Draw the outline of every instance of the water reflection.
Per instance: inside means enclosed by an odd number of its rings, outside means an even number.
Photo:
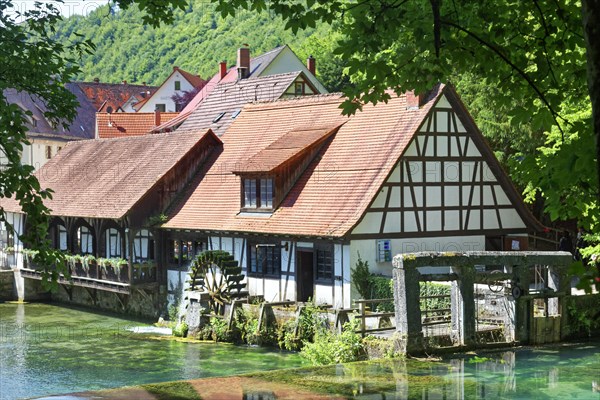
[[[600,344],[550,348],[528,349],[456,357],[437,362],[414,360],[392,360],[373,362],[365,362],[323,367],[273,371],[243,376],[213,378],[168,384],[164,386],[148,385],[112,392],[82,394],[83,398],[121,399],[125,398],[154,399],[157,394],[176,394],[180,398],[263,400],[302,399],[418,399],[422,400],[463,399],[600,399],[599,387],[600,377]]]

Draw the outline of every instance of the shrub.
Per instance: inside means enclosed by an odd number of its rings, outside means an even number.
[[[318,330],[313,343],[305,342],[301,352],[301,356],[308,360],[314,365],[323,365],[345,363],[359,360],[364,357],[365,351],[361,336],[354,331],[357,329],[358,323],[357,319],[345,324],[342,334],[337,334],[333,333],[328,330]]]
[[[369,268],[368,261],[363,261],[360,256],[360,253],[356,253],[358,254],[358,260],[354,269],[351,269],[351,279],[356,289],[360,295],[363,299],[367,299],[371,298],[372,286],[371,273],[369,272]]]
[[[231,334],[228,328],[227,321],[221,318],[216,317],[212,317],[210,321],[210,325],[212,332],[212,339],[216,342],[225,342],[230,341]]]
[[[177,337],[186,337],[188,332],[188,326],[185,322],[181,322],[177,324],[173,330],[173,335]]]
[[[431,296],[444,295],[448,296],[451,294],[451,287],[445,284],[429,282],[420,282],[420,297]],[[421,309],[447,309],[451,307],[450,300],[449,296],[446,298],[422,299],[421,302]]]
[[[258,319],[256,315],[249,310],[241,308],[236,311],[236,314],[234,324],[235,330],[239,333],[239,337],[240,341],[248,344],[253,345],[258,344],[259,339],[258,336]]]
[[[370,299],[393,299],[393,280],[389,277],[378,275],[371,275],[372,289],[372,293]],[[394,311],[394,304],[392,300],[388,302],[374,303],[371,306],[371,308],[380,312],[390,312]]]

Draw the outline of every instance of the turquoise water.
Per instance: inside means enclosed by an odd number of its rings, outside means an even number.
[[[600,399],[600,343],[569,345],[488,353],[468,354],[449,357],[437,362],[413,360],[403,360],[367,362],[298,370],[293,375],[285,371],[276,371],[252,375],[265,382],[276,382],[293,385],[305,389],[311,388],[313,392],[344,398],[391,399],[595,399]],[[312,398],[308,395],[297,398]]]
[[[303,363],[297,354],[273,351],[263,349],[206,343],[185,343],[168,340],[156,340],[128,331],[130,327],[148,325],[110,315],[98,314],[46,304],[0,304],[0,399],[5,400],[142,384],[147,383],[230,375],[258,371],[299,366]]]
[[[344,365],[284,370],[277,369],[301,366],[302,362],[297,354],[283,353],[262,349],[203,343],[188,343],[151,339],[126,330],[143,324],[112,316],[41,304],[17,305],[0,303],[0,399],[14,399],[180,380],[195,380],[177,387],[177,394],[182,388],[195,395],[181,398],[221,399],[226,394],[228,398],[299,399],[332,398],[400,399],[600,399],[600,343],[593,343],[448,356],[439,361],[395,360],[353,363]],[[139,398],[158,399],[155,394],[161,391],[160,387],[145,386],[128,396],[128,390],[96,394],[85,394],[82,398]],[[251,373],[243,377],[213,378],[244,373]],[[137,397],[146,392],[149,397]]]

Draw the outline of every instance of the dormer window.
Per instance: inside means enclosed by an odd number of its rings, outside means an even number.
[[[274,191],[272,178],[254,178],[250,179],[246,178],[242,182],[243,187],[242,190],[244,194],[242,208],[247,209],[256,209],[269,210],[273,209],[273,201]]]
[[[337,125],[297,128],[290,131],[244,161],[238,164],[232,172],[241,178],[241,211],[271,212],[278,208],[301,175],[318,154],[322,147],[337,131],[342,124]]]

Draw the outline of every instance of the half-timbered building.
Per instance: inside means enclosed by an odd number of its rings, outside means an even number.
[[[391,274],[391,258],[396,253],[430,250],[449,251],[503,249],[507,242],[516,247],[526,242],[521,237],[541,227],[527,209],[452,87],[440,85],[425,96],[404,95],[374,106],[367,105],[352,117],[340,116],[341,95],[326,95],[249,105],[222,137],[224,144],[223,152],[206,164],[187,191],[168,211],[169,220],[164,224],[166,252],[173,258],[181,248],[193,249],[202,244],[211,249],[230,251],[245,269],[250,294],[262,296],[268,301],[309,299],[339,307],[349,307],[353,295],[350,274],[359,257],[368,262],[374,273]]]
[[[163,305],[158,302],[159,284],[166,280],[166,271],[157,262],[161,237],[155,226],[160,225],[162,213],[213,152],[219,152],[223,143],[208,129],[205,133],[194,132],[92,140],[69,143],[36,174],[42,187],[53,189],[52,199],[44,201],[52,216],[49,233],[53,246],[69,255],[71,280],[60,278],[60,282],[71,300],[75,295],[79,303],[101,306],[103,302],[118,301],[126,311],[131,295],[141,295],[143,312],[139,307],[132,312],[155,315]],[[11,235],[10,250],[1,249],[10,256],[9,264],[16,267],[21,278],[39,280],[41,275],[27,252],[27,244],[21,243],[16,235]],[[26,220],[16,202],[10,199],[2,199],[1,206],[7,220],[19,235],[26,229]]]

